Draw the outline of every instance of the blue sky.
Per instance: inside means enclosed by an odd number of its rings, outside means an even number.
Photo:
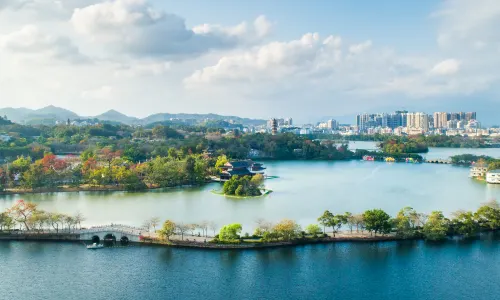
[[[432,112],[446,110],[450,111],[475,110],[485,123],[497,123],[499,95],[500,35],[500,0],[394,1],[224,1],[96,0],[5,0],[0,3],[0,106],[28,107],[35,108],[50,105],[65,107],[83,115],[95,115],[112,108],[139,117],[158,112],[218,113],[260,118],[289,117],[305,122],[334,116],[344,122],[352,119],[356,113],[398,109]]]

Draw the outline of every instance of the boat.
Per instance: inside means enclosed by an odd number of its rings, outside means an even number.
[[[375,158],[372,156],[366,155],[361,158],[365,161],[375,161]]]
[[[101,244],[94,243],[90,245],[86,245],[87,250],[88,249],[92,249],[91,250],[104,248],[104,246],[105,245]]]

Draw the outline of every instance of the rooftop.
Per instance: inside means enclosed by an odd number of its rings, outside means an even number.
[[[490,174],[500,174],[500,169],[494,169],[496,170],[491,170],[487,172]]]

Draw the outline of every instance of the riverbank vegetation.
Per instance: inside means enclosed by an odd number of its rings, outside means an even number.
[[[425,239],[431,241],[437,241],[455,237],[470,238],[476,238],[481,232],[490,231],[496,231],[500,229],[500,206],[498,202],[492,201],[481,205],[477,211],[457,211],[448,218],[439,211],[434,211],[429,214],[420,213],[410,207],[403,208],[393,217],[380,209],[372,209],[360,214],[345,213],[341,214],[335,214],[327,210],[319,216],[317,222],[306,226],[304,230],[295,220],[285,219],[275,223],[262,220],[258,220],[253,234],[242,234],[243,228],[241,224],[235,223],[229,224],[219,227],[213,222],[204,221],[198,224],[189,224],[167,220],[163,224],[157,231],[156,228],[160,222],[159,218],[153,218],[147,221],[143,228],[145,234],[153,227],[153,234],[142,236],[141,240],[160,243],[171,243],[177,240],[196,243],[227,244],[233,245],[244,244],[302,243],[322,241],[330,241],[357,238],[365,240],[408,239]],[[0,231],[8,234],[14,230],[38,234],[42,234],[50,232],[76,232],[81,226],[85,219],[79,212],[73,216],[40,210],[36,204],[19,200],[6,210],[0,214]]]
[[[20,200],[15,202],[12,206],[5,211],[0,213],[0,232],[9,232],[13,230],[17,230],[35,233],[44,233],[48,231],[54,231],[57,233],[63,232],[70,233],[81,228],[81,223],[85,221],[84,216],[80,213],[76,213],[75,215],[71,215],[53,212],[47,212],[38,208],[37,204]]]
[[[255,196],[262,196],[262,190],[264,187],[264,178],[262,174],[257,174],[253,176],[233,176],[228,180],[224,183],[222,192],[226,195],[231,195],[244,197]]]
[[[500,159],[497,159],[489,156],[481,155],[466,154],[462,154],[460,155],[456,155],[451,157],[452,164],[456,165],[469,166],[473,164],[479,163],[480,164],[485,164],[488,166],[488,170],[491,170],[500,169]]]
[[[338,135],[334,137],[340,140],[357,141],[367,141],[384,142],[390,140],[396,140],[403,143],[410,142],[414,142],[420,144],[424,144],[428,147],[460,148],[487,148],[498,147],[499,140],[495,139],[490,142],[484,138],[471,136],[472,137],[457,136],[435,135],[431,135],[427,136],[423,135],[401,136],[388,135],[384,134],[374,134],[372,135],[362,134],[360,135],[342,136]]]
[[[423,239],[431,241],[438,241],[453,237],[472,238],[485,231],[495,231],[500,229],[500,205],[495,200],[482,205],[476,212],[464,211],[458,211],[452,214],[450,218],[444,216],[441,211],[434,211],[429,214],[420,213],[410,207],[406,207],[400,210],[396,216],[392,217],[381,209],[368,210],[360,214],[345,213],[341,214],[335,214],[327,210],[322,215],[318,217],[317,224],[310,224],[303,230],[299,224],[293,220],[285,219],[276,223],[269,222],[261,219],[257,221],[255,232],[251,235],[247,233],[242,235],[242,224],[234,223],[223,226],[218,234],[209,242],[215,244],[243,244],[293,242],[304,242],[308,240],[355,238],[371,239],[378,240],[378,238],[409,239]],[[159,231],[159,237],[168,240],[175,234],[179,234],[187,229],[180,230],[184,227],[202,229],[203,235],[197,235],[203,237],[205,242],[208,235],[208,221],[200,225],[176,225],[172,220],[167,220],[164,225],[164,229]],[[216,226],[212,222],[211,227],[215,231]]]
[[[427,153],[429,150],[426,143],[417,141],[418,140],[411,139],[407,141],[403,141],[395,139],[388,139],[388,140],[381,142],[378,146],[384,153],[389,154],[399,154],[422,153]]]
[[[201,155],[180,153],[171,148],[166,157],[159,157],[140,163],[135,163],[126,159],[120,150],[115,151],[111,148],[106,147],[96,151],[86,150],[78,157],[72,157],[59,158],[51,153],[46,153],[41,159],[35,160],[28,156],[21,156],[12,162],[0,168],[0,192],[7,189],[11,192],[37,191],[78,190],[104,189],[136,191],[151,188],[160,188],[187,185],[198,185],[207,181],[207,176],[215,173],[215,159],[208,158]]]

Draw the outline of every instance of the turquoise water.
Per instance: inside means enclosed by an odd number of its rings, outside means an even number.
[[[26,242],[0,242],[0,299],[172,299],[409,299],[500,299],[500,245],[498,236],[470,242],[451,242],[435,245],[423,242],[343,243],[257,251],[207,251],[136,246],[89,251],[79,244],[38,243]]]
[[[381,208],[394,215],[401,207],[410,206],[422,212],[440,210],[447,214],[460,209],[475,210],[483,203],[493,199],[500,199],[500,185],[489,185],[468,178],[468,168],[447,165],[391,163],[354,161],[338,162],[303,161],[291,161],[289,162],[266,162],[268,175],[278,175],[279,178],[266,181],[266,186],[275,192],[261,198],[241,199],[228,198],[209,192],[222,187],[217,182],[199,188],[137,193],[117,192],[96,192],[33,194],[0,197],[0,210],[7,208],[18,198],[38,203],[40,208],[50,211],[73,214],[80,210],[86,218],[84,225],[116,223],[140,226],[146,220],[154,216],[179,222],[197,223],[206,220],[216,222],[219,226],[237,221],[243,225],[243,232],[252,232],[257,219],[262,218],[272,222],[287,218],[296,220],[303,226],[313,223],[322,212],[327,209],[335,213],[351,212],[358,213],[374,208]]]

